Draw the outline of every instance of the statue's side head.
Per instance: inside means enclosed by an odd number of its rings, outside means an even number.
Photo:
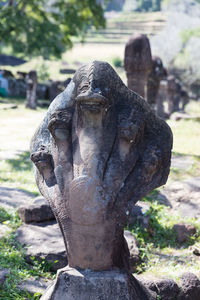
[[[172,141],[171,131],[164,121],[156,117],[144,100],[126,87],[111,66],[107,63],[95,61],[80,68],[64,92],[57,97],[51,104],[44,120],[32,140],[32,159],[36,166],[36,176],[38,185],[43,195],[48,199],[60,225],[66,245],[70,265],[85,268],[98,269],[107,269],[113,266],[123,267],[124,263],[122,258],[123,246],[123,227],[126,220],[126,213],[130,206],[151,190],[165,183],[168,177],[171,153]]]

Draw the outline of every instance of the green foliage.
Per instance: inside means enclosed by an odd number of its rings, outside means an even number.
[[[43,61],[43,63],[39,65],[36,69],[38,77],[38,80],[41,82],[43,82],[49,79],[50,77],[50,76],[47,64],[46,65]]]
[[[24,300],[28,299],[37,300],[40,298],[39,292],[32,296],[27,292],[19,290],[17,285],[21,281],[33,277],[37,278],[38,277],[54,278],[55,274],[49,272],[49,265],[44,259],[39,262],[34,258],[32,260],[33,262],[31,266],[26,263],[24,253],[24,248],[16,241],[14,232],[13,230],[10,234],[0,239],[0,268],[10,268],[10,274],[7,279],[3,287],[0,292],[0,300],[8,300],[19,299]],[[12,214],[6,212],[3,208],[0,208],[0,216],[1,220],[5,220],[4,222],[14,230],[22,224],[16,212]]]
[[[35,183],[33,168],[33,165],[30,159],[30,153],[28,150],[17,155],[16,158],[4,160],[0,161],[0,181],[1,185],[10,184],[10,186],[14,186],[16,188],[21,188],[24,190],[31,191],[33,194],[38,195],[38,190]]]
[[[112,60],[112,64],[116,67],[122,67],[122,63],[123,65],[121,58],[119,57],[114,57]]]
[[[181,36],[182,42],[184,45],[188,42],[190,38],[195,37],[199,37],[200,39],[200,28],[195,28],[191,29],[187,29],[181,32]]]
[[[10,220],[12,217],[12,215],[7,212],[4,208],[0,207],[0,223],[2,223],[6,221],[6,220]]]
[[[138,273],[143,272],[149,267],[153,264],[151,255],[152,253],[164,251],[166,249],[186,248],[195,243],[198,239],[199,233],[195,236],[190,237],[187,242],[183,245],[178,245],[176,241],[176,235],[172,227],[177,223],[184,222],[192,224],[196,227],[198,232],[200,228],[197,220],[193,219],[185,219],[178,215],[169,213],[169,209],[165,206],[158,203],[153,196],[149,209],[145,214],[149,216],[149,224],[147,228],[141,227],[139,223],[136,223],[133,227],[129,228],[135,236],[137,241],[139,245],[140,256],[141,262],[138,268]],[[149,195],[149,201],[151,196],[153,195]]]
[[[68,48],[72,46],[72,36],[84,36],[89,27],[93,26],[98,29],[105,26],[105,20],[103,14],[103,8],[94,0],[57,0],[48,5],[46,0],[17,0],[15,1],[4,1],[9,3],[6,3],[0,8],[0,42],[1,46],[10,46],[13,53],[25,56],[42,56],[46,58],[56,57],[60,57],[67,47]]]

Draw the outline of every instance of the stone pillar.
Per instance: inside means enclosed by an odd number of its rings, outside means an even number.
[[[147,36],[142,34],[140,35],[136,35],[132,36],[125,46],[124,65],[127,77],[127,82],[128,88],[129,88],[140,95],[140,96],[145,97],[145,88],[147,81],[148,76],[151,70],[152,65],[152,61],[150,45],[149,40]]]
[[[124,288],[128,286],[138,292],[137,300],[152,299],[140,293],[140,288],[137,283],[132,287],[128,282],[130,269],[129,262],[129,251],[123,232],[131,207],[142,197],[155,188],[165,183],[169,173],[172,143],[172,134],[170,129],[164,121],[156,117],[144,100],[125,86],[112,67],[107,63],[95,61],[83,66],[75,73],[74,77],[65,90],[52,102],[42,123],[31,142],[31,158],[36,167],[36,180],[39,188],[44,197],[48,200],[61,229],[65,243],[69,266],[77,270],[84,270],[89,269],[95,272],[95,279],[103,271],[119,270],[127,273]],[[87,279],[87,288],[92,295],[90,299],[108,299],[111,294],[115,294],[118,284],[115,280],[109,279],[112,283],[106,291],[107,296],[103,296],[98,284],[98,280]],[[62,285],[56,284],[53,293],[60,295],[58,290],[62,289],[64,282],[68,282],[69,289],[65,289],[65,300],[73,289],[68,279],[64,280]],[[77,290],[79,283],[84,292],[85,279],[81,282],[81,275],[77,275]],[[131,290],[124,299],[130,299]],[[93,298],[94,290],[97,295]],[[112,279],[112,274],[108,275]]]
[[[180,83],[176,80],[174,75],[169,75],[167,79],[168,83],[168,111],[170,116],[172,113],[180,110],[179,105],[179,104],[181,100],[181,87]]]
[[[185,110],[185,106],[189,103],[189,96],[187,92],[188,91],[186,91],[182,89],[181,90],[180,94],[181,98],[181,104],[182,104],[181,109],[184,113]]]
[[[152,59],[152,68],[148,78],[147,85],[147,101],[148,103],[154,111],[157,111],[157,102],[158,92],[160,84],[160,81],[165,79],[167,76],[167,72],[163,65],[162,61],[159,57],[155,56]]]
[[[36,93],[37,87],[37,75],[36,71],[33,70],[28,73],[26,77],[26,106],[27,108],[36,109],[37,105]]]
[[[158,116],[164,119],[167,118],[167,113],[165,113],[164,104],[164,103],[167,99],[168,98],[167,89],[167,81],[163,80],[160,83],[160,84],[157,97],[157,112],[156,112]]]

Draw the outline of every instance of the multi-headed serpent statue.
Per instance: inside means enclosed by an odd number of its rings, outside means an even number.
[[[80,68],[66,89],[52,102],[42,123],[33,137],[31,145],[31,158],[36,167],[36,177],[38,186],[42,194],[49,202],[61,229],[67,251],[69,267],[94,270],[129,269],[128,260],[129,254],[123,233],[130,207],[134,205],[139,199],[158,186],[165,184],[169,171],[172,143],[172,136],[171,131],[167,124],[156,116],[144,100],[126,87],[113,69],[108,63],[95,61]]]

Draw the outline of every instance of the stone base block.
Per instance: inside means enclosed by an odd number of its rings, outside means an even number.
[[[156,300],[156,294],[150,291],[143,286],[132,275],[125,272],[115,270],[111,271],[102,271],[78,270],[73,268],[68,267],[61,269],[57,272],[57,276],[55,281],[52,285],[48,287],[44,294],[41,298],[41,300]]]

